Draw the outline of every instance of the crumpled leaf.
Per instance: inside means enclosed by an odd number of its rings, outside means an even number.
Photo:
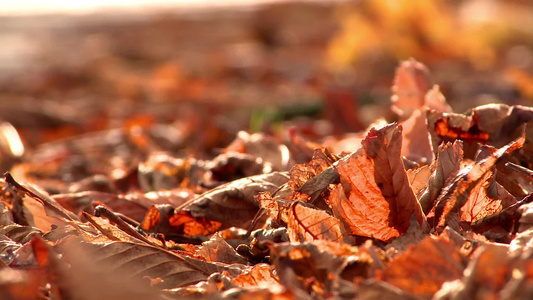
[[[465,267],[464,259],[463,258],[453,243],[443,238],[426,237],[423,241],[410,247],[404,252],[395,257],[384,270],[378,271],[377,278],[410,293],[426,298],[430,297],[439,290],[444,282],[461,278]]]
[[[262,174],[266,174],[272,172],[273,168],[271,163],[262,159],[263,158],[247,154],[232,152],[224,153],[207,162],[205,167],[209,172],[209,179],[218,182],[228,182],[245,177]]]
[[[472,223],[499,212],[503,209],[507,208],[516,203],[515,198],[511,195],[500,185],[496,182],[494,176],[489,176],[482,185],[480,185],[478,189],[474,190],[468,200],[462,208],[461,220]]]
[[[300,202],[293,202],[288,209],[288,214],[287,231],[291,242],[309,242],[315,240],[342,241],[349,241],[350,238],[345,231],[340,221],[336,218],[330,215],[324,211],[309,207]]]
[[[229,264],[237,263],[240,264],[248,264],[247,260],[236,252],[234,248],[232,247],[222,238],[220,233],[217,233],[212,236],[210,240],[204,242],[196,252],[196,255],[200,256],[211,262],[219,262]]]
[[[479,188],[483,183],[483,178],[487,179],[493,167],[500,157],[517,149],[523,146],[525,140],[524,135],[509,144],[495,151],[480,161],[469,165],[459,171],[458,173],[438,197],[435,207],[435,219],[438,223],[436,225],[438,229],[442,229],[447,225],[457,230],[459,226],[460,217],[462,208],[469,200],[473,191]]]
[[[253,197],[261,192],[273,192],[289,179],[287,173],[279,172],[275,172],[267,174],[248,177],[231,182],[209,191],[201,195],[176,209],[176,215],[189,215],[192,219],[204,218],[207,220],[222,223],[215,230],[228,228],[233,226],[246,228],[253,218],[259,208],[258,202]],[[208,230],[211,233],[215,232]]]
[[[171,240],[173,235],[180,234],[187,236],[201,236],[208,235],[217,231],[221,228],[221,223],[216,221],[210,220],[204,217],[193,217],[189,211],[176,211],[171,205],[153,205],[147,213],[141,225],[141,227],[144,231],[152,233],[161,233]]]
[[[321,148],[314,151],[312,160],[308,163],[294,165],[289,172],[290,178],[287,183],[293,191],[297,191],[305,185],[311,179],[324,171],[339,159],[326,148]]]
[[[432,146],[435,152],[440,143],[457,139],[463,140],[464,146],[465,157],[473,159],[478,149],[477,142],[490,145],[499,148],[511,142],[519,137],[522,133],[524,123],[528,123],[533,117],[533,111],[529,108],[521,106],[510,106],[503,104],[489,104],[474,108],[467,115],[459,114],[438,112],[434,110],[430,110],[427,115],[428,123],[428,128],[431,136]]]
[[[379,129],[372,129],[362,143],[364,147],[345,158],[341,159],[335,167],[340,175],[341,183],[332,191],[329,199],[334,215],[340,219],[350,230],[352,234],[376,238],[384,241],[388,241],[401,235],[407,231],[413,218],[423,228],[427,227],[425,218],[409,183],[400,154],[401,148],[401,125],[391,124]]]
[[[434,205],[436,200],[447,180],[456,174],[460,169],[463,155],[462,142],[459,140],[452,143],[441,144],[438,149],[436,162],[435,165],[435,169],[431,175],[427,183],[427,187],[421,196],[419,201],[424,213],[428,213]]]
[[[271,163],[275,171],[284,171],[288,169],[291,158],[288,148],[284,145],[277,142],[274,138],[258,133],[251,134],[241,131],[237,133],[237,137],[230,145],[225,148],[225,153],[233,152],[250,154],[250,155],[261,158],[263,161]]]
[[[501,295],[500,293],[504,288],[511,275],[512,267],[509,263],[508,249],[506,245],[488,244],[477,250],[465,271],[465,275],[460,281],[456,281],[453,285],[445,286],[435,295],[434,299],[445,299],[449,300],[470,299],[500,299]]]
[[[306,290],[316,297],[324,298],[334,296],[333,292],[339,283],[339,275],[348,262],[347,257],[340,257],[325,251],[321,251],[312,243],[278,243],[270,246],[272,263],[276,267],[277,273],[282,284],[286,287],[297,293],[296,296]]]
[[[280,285],[278,276],[275,275],[274,270],[272,266],[268,264],[261,263],[254,266],[247,272],[243,274],[239,275],[231,281],[238,286],[243,287],[265,286]]]

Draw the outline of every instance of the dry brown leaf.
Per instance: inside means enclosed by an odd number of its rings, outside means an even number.
[[[271,265],[262,263],[254,266],[248,271],[246,273],[239,275],[231,281],[238,286],[243,287],[266,286],[280,285],[279,278],[274,274],[274,269]]]
[[[495,181],[494,177],[487,173],[488,178],[484,178],[482,185],[479,185],[477,189],[473,190],[469,198],[465,204],[461,209],[461,220],[467,222],[473,223],[498,212],[515,204],[516,202],[515,198],[511,195],[500,185]]]
[[[400,153],[401,149],[401,126],[390,124],[378,130],[372,129],[362,143],[363,147],[356,152],[345,158],[341,159],[335,167],[341,177],[341,182],[331,194],[329,201],[335,216],[342,220],[348,227],[352,234],[376,238],[384,241],[388,241],[401,235],[407,231],[413,218],[423,229],[427,226],[425,218],[409,183]]]
[[[317,297],[322,298],[332,297],[334,291],[339,283],[339,276],[341,272],[348,263],[348,258],[337,256],[325,251],[321,251],[312,243],[278,243],[270,246],[271,256],[271,260],[276,269],[281,283],[293,292],[298,292],[309,291]]]
[[[426,122],[426,113],[425,109],[416,109],[410,116],[408,119],[402,122],[403,132],[402,131],[403,140],[401,154],[411,160],[429,165],[433,160],[434,156],[430,141],[430,137]]]
[[[460,211],[467,201],[474,190],[484,183],[483,179],[490,175],[495,164],[502,156],[522,147],[525,141],[525,137],[523,136],[509,144],[495,151],[490,155],[481,161],[471,164],[464,168],[459,172],[442,192],[438,198],[435,207],[435,220],[439,220],[436,225],[438,229],[442,229],[447,225],[457,230],[460,225]]]
[[[401,119],[405,119],[409,117],[413,111],[423,106],[426,93],[431,88],[431,83],[429,71],[426,66],[412,58],[402,62],[396,70],[393,87],[392,86],[393,95],[391,99],[393,111],[399,115]]]
[[[478,149],[477,143],[488,144],[497,148],[500,148],[518,138],[522,133],[524,123],[528,123],[533,117],[533,112],[530,108],[519,106],[510,106],[503,104],[490,104],[473,108],[467,115],[451,113],[445,113],[429,110],[427,116],[428,128],[431,136],[432,146],[435,151],[440,143],[457,139],[463,140],[464,146],[465,157],[473,159]]]
[[[217,222],[221,224],[216,230],[237,226],[245,229],[254,217],[259,207],[257,202],[253,197],[261,192],[274,192],[284,183],[289,179],[286,173],[275,172],[269,174],[259,175],[248,177],[234,181],[216,188],[201,195],[178,208],[175,215],[183,216],[187,215],[193,218],[204,218],[209,221]]]
[[[225,153],[233,152],[250,154],[250,155],[261,158],[263,161],[271,163],[274,169],[278,171],[283,171],[288,170],[290,160],[291,160],[290,154],[287,146],[281,144],[271,137],[258,133],[251,134],[241,131],[237,135],[237,137],[230,145],[225,148]]]
[[[236,276],[241,273],[240,269],[236,267],[232,267],[199,260],[186,256],[177,254],[158,248],[146,245],[122,242],[110,242],[112,243],[94,244],[83,244],[83,249],[85,249],[95,265],[100,266],[108,271],[119,271],[129,278],[140,278],[147,276],[153,279],[161,277],[162,281],[157,287],[164,288],[180,287],[206,280],[213,273],[225,271]]]
[[[210,262],[219,262],[229,264],[248,264],[247,260],[236,252],[234,248],[232,247],[222,238],[220,233],[215,233],[211,238],[211,239],[203,243],[196,252],[196,255],[200,256],[204,258]]]
[[[435,85],[426,93],[425,97],[425,101],[424,106],[430,109],[443,112],[452,112],[451,108],[446,101],[446,100],[443,94],[441,93],[439,85]]]
[[[289,172],[290,178],[287,183],[293,191],[297,191],[301,188],[311,179],[324,171],[334,163],[339,158],[334,155],[326,148],[321,148],[314,151],[312,160],[307,163],[294,165]]]
[[[465,271],[465,275],[462,279],[451,286],[443,286],[443,290],[438,292],[434,299],[445,299],[449,300],[470,299],[500,299],[500,293],[503,289],[511,276],[512,267],[509,262],[508,249],[507,245],[487,244],[477,250]]]
[[[430,297],[439,290],[444,282],[461,278],[465,267],[464,260],[458,250],[452,242],[442,238],[428,237],[421,242],[410,247],[404,252],[395,257],[383,271],[378,271],[377,278],[410,293],[426,298]]]
[[[432,173],[431,166],[425,165],[414,169],[410,169],[406,171],[409,181],[414,193],[420,201],[420,198],[427,188],[428,186],[428,181]]]
[[[339,220],[324,211],[309,207],[300,202],[293,202],[288,209],[288,214],[287,231],[291,242],[308,242],[316,240],[339,241],[349,241],[350,237],[345,232]]]
[[[172,235],[178,234],[188,236],[199,236],[208,235],[217,231],[221,228],[222,223],[210,220],[203,217],[193,217],[188,211],[176,211],[171,205],[156,205],[151,207],[141,224],[141,228],[146,231],[152,233],[160,233],[166,236],[167,238],[172,239]]]
[[[440,144],[437,154],[437,157],[435,165],[435,169],[426,183],[427,187],[422,195],[419,199],[420,204],[424,212],[427,214],[434,205],[436,200],[447,180],[456,174],[460,169],[463,155],[462,146],[461,140],[450,143]]]

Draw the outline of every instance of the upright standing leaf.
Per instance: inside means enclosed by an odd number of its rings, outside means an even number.
[[[431,85],[429,74],[429,69],[421,63],[411,58],[411,60],[403,61],[396,70],[393,87],[392,88],[394,94],[391,99],[393,105],[392,108],[402,119],[406,119],[416,109],[423,106],[425,96]]]
[[[525,137],[523,136],[492,153],[485,158],[479,161],[467,166],[458,172],[457,174],[442,191],[437,200],[435,208],[435,219],[438,223],[436,224],[439,229],[443,229],[447,224],[458,230],[461,217],[461,209],[469,200],[471,196],[476,196],[473,192],[480,188],[484,181],[489,178],[492,173],[492,169],[496,163],[504,154],[508,154],[524,145]]]
[[[350,229],[352,234],[371,237],[385,241],[391,240],[405,233],[410,226],[412,218],[423,228],[427,227],[425,217],[409,183],[400,153],[401,149],[401,125],[391,124],[379,129],[371,129],[367,136],[362,142],[363,148],[338,162],[336,167],[341,179],[341,184],[333,191],[329,200],[335,216],[341,219]]]
[[[426,186],[426,189],[419,200],[421,207],[426,214],[430,211],[442,189],[445,185],[445,182],[459,171],[461,166],[463,152],[462,147],[462,141],[455,141],[453,144],[449,143],[441,144],[438,149],[435,168]]]

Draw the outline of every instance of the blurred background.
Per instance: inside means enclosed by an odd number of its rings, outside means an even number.
[[[461,112],[478,105],[494,102],[529,105],[533,102],[533,2],[526,0],[498,0],[324,1],[146,1],[14,1],[0,0],[0,119],[3,125],[0,139],[5,157],[20,157],[13,134],[15,128],[26,152],[37,149],[42,145],[93,132],[121,128],[130,134],[130,141],[140,147],[169,151],[177,155],[209,156],[232,141],[238,131],[259,132],[280,136],[289,128],[296,128],[301,135],[313,141],[360,131],[381,116],[393,121],[389,107],[394,71],[400,61],[412,57],[426,64],[454,111]],[[2,171],[13,164],[4,158]],[[141,132],[151,127],[150,139]]]

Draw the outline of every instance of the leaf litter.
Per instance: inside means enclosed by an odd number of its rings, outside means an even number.
[[[463,114],[453,112],[437,85],[432,85],[429,70],[421,63],[411,59],[400,64],[396,71],[391,106],[399,121],[391,123],[380,122],[357,134],[358,149],[336,153],[332,151],[342,138],[319,142],[307,140],[291,128],[285,141],[265,134],[240,132],[215,158],[174,157],[161,151],[146,132],[100,132],[100,137],[81,137],[42,146],[40,155],[52,148],[58,153],[54,163],[41,171],[30,161],[16,165],[0,181],[0,294],[3,299],[274,299],[372,299],[387,297],[402,299],[515,299],[533,295],[532,259],[533,219],[532,193],[533,163],[530,157],[532,108],[495,104],[476,107]],[[113,145],[111,135],[124,142],[128,140],[133,167],[127,167],[117,159],[112,164],[105,154]],[[89,143],[87,139],[104,138],[104,142],[77,153],[77,163],[68,153]],[[68,166],[71,177],[67,180],[51,176]]]

